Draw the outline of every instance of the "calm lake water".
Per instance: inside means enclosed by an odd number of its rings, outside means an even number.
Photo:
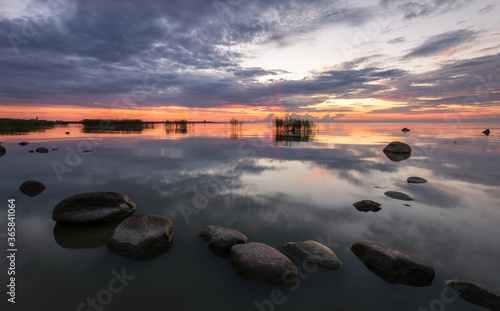
[[[264,124],[245,124],[240,127],[221,124],[189,125],[187,133],[168,131],[161,125],[135,133],[83,133],[80,125],[72,125],[24,135],[0,135],[7,152],[1,159],[0,245],[6,254],[7,200],[14,198],[17,206],[16,305],[8,304],[4,293],[0,306],[1,310],[260,310],[303,310],[484,310],[457,298],[446,288],[444,281],[455,278],[476,282],[500,292],[500,203],[500,124],[453,124],[320,124],[312,136],[290,141],[274,136],[271,125]],[[175,233],[171,250],[151,260],[132,260],[110,252],[104,245],[113,227],[107,226],[88,229],[61,227],[51,219],[52,208],[67,196],[88,191],[115,191],[125,194],[137,204],[136,213],[164,215],[172,219]],[[296,262],[303,275],[296,282],[285,286],[268,285],[242,279],[235,273],[228,258],[217,257],[208,250],[197,234],[208,224],[238,229],[251,241],[266,243],[282,251],[285,242],[317,239],[331,247],[342,262],[341,270],[311,269]],[[429,262],[438,273],[431,286],[421,288],[389,284],[368,270],[350,250],[350,244],[366,239],[385,243],[407,251]],[[404,141],[413,147],[412,157],[406,161],[392,162],[381,151],[391,141]],[[37,197],[28,197],[17,190],[23,182],[32,179],[43,182],[48,188]],[[374,200],[382,205],[382,211],[365,213],[356,210],[351,203],[365,199]],[[388,190],[402,191],[414,198],[412,202],[395,200],[383,195]],[[7,283],[7,263],[3,255],[0,276],[4,290]],[[428,179],[428,184],[407,184],[408,176],[419,176]],[[267,302],[276,288],[282,292],[278,303],[272,306]],[[41,145],[50,149],[48,154],[28,153]],[[109,283],[123,272],[130,277],[120,283]],[[197,214],[182,214],[187,208],[201,207]],[[88,304],[87,297],[96,298],[96,308]],[[491,135],[485,136],[481,132],[490,127]],[[412,130],[408,133],[399,131],[405,126]],[[28,146],[18,146],[21,141],[30,142]],[[110,286],[118,290],[108,296]],[[75,153],[90,148],[94,152]]]

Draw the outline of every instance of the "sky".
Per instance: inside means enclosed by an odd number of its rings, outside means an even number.
[[[380,0],[376,1],[296,0],[196,0],[132,1],[8,0],[0,9],[0,117],[75,120],[87,118],[140,119],[157,121],[183,119],[194,121],[226,121],[233,117],[244,121],[267,120],[288,115],[328,122],[500,122],[500,3],[496,0]]]

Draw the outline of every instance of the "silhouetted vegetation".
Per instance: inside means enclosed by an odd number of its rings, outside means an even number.
[[[304,134],[311,133],[313,130],[315,125],[314,121],[303,119],[290,117],[280,118],[277,117],[273,119],[275,132],[285,135]]]
[[[134,132],[141,131],[146,128],[154,128],[154,123],[150,122],[143,121],[139,119],[120,119],[122,120],[114,119],[86,119],[79,121],[83,126],[83,132],[107,131],[128,132]]]
[[[229,123],[232,125],[239,125],[243,124],[243,122],[238,120],[239,119],[232,117],[234,118],[231,118]]]
[[[188,131],[188,122],[189,121],[185,120],[167,121],[165,123],[167,135],[168,134],[173,132],[176,133],[186,134]]]
[[[64,122],[37,120],[13,119],[4,118],[0,120],[0,133],[6,135],[21,135],[25,134],[29,132],[42,132],[46,129],[52,128],[56,125],[61,124],[68,124]]]
[[[231,126],[230,138],[233,140],[236,140],[242,138],[242,126],[243,122],[238,120],[238,119],[233,117],[233,118],[230,119],[229,123]]]
[[[289,117],[283,118],[275,118],[273,121],[273,125],[275,137],[275,142],[284,142],[289,144],[287,145],[291,145],[296,142],[308,142],[312,140],[314,136],[313,131],[316,125],[315,125],[314,121],[304,119]]]

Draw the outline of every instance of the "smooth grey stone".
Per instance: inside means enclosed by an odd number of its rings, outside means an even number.
[[[296,256],[300,259],[307,262],[316,264],[328,269],[335,270],[340,269],[341,263],[334,252],[329,248],[324,245],[312,240],[305,241],[291,242],[284,245],[284,247],[287,251]]]
[[[230,252],[230,256],[232,264],[240,276],[246,279],[254,281],[272,284],[286,284],[294,281],[297,276],[297,269],[291,260],[276,249],[268,245],[260,243],[253,242],[245,244],[236,244],[231,247]]]
[[[431,265],[425,261],[401,250],[385,244],[371,241],[360,241],[355,243],[351,246],[351,250],[363,263],[368,269],[389,283],[396,284],[401,284],[420,287],[431,285],[435,276],[435,272]]]
[[[410,183],[427,183],[427,180],[423,178],[419,177],[408,177],[407,182]]]
[[[377,212],[381,210],[381,204],[378,204],[380,203],[369,200],[363,200],[361,201],[360,201],[353,203],[353,206],[359,211],[366,212],[370,211],[375,212]]]
[[[397,153],[401,153],[405,154],[407,153],[411,153],[411,147],[407,144],[402,142],[396,141],[388,144],[383,150],[384,152]]]
[[[209,225],[203,230],[198,235],[205,241],[208,248],[215,254],[219,256],[228,256],[230,251],[231,247],[236,244],[242,244],[247,243],[247,237],[240,232],[236,230],[230,228],[218,227],[220,226]]]
[[[67,198],[58,203],[54,208],[52,214],[52,218],[59,223],[86,224],[108,222],[127,216],[134,212],[136,205],[129,198],[122,194],[114,192],[90,192],[73,195]]]
[[[389,197],[395,199],[407,201],[412,201],[415,200],[406,194],[400,192],[394,191],[388,191],[384,193],[384,194]]]
[[[35,150],[35,151],[39,153],[47,153],[50,151],[46,148],[44,147],[40,147]]]
[[[46,189],[46,187],[43,183],[33,180],[28,180],[21,185],[19,190],[23,193],[31,197],[37,196],[38,195]]]
[[[136,258],[144,257],[165,249],[170,245],[174,233],[171,220],[165,216],[138,214],[130,217],[123,221],[113,232],[106,246],[112,251],[116,253],[127,257]]]
[[[470,303],[495,311],[500,311],[500,294],[499,294],[476,283],[465,281],[453,280],[449,280],[446,284],[458,294],[462,298]]]

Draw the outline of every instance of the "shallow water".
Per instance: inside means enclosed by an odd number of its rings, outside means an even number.
[[[303,141],[277,141],[269,124],[245,124],[240,127],[221,124],[197,124],[188,126],[187,133],[167,132],[162,125],[134,133],[84,133],[78,124],[19,136],[0,136],[7,153],[0,158],[1,190],[0,246],[7,250],[7,199],[16,198],[17,257],[16,262],[16,310],[99,310],[88,305],[87,297],[98,298],[96,304],[107,310],[260,310],[290,310],[441,310],[484,310],[456,298],[444,285],[445,280],[457,278],[477,282],[499,292],[500,226],[500,172],[497,167],[500,151],[500,124],[320,124],[314,134]],[[104,245],[114,225],[78,230],[57,225],[51,218],[52,207],[67,196],[88,191],[115,191],[125,194],[137,204],[136,212],[163,215],[172,218],[175,233],[171,250],[145,262],[129,259],[110,252]],[[214,257],[197,234],[209,224],[234,228],[245,234],[250,241],[264,242],[282,251],[284,243],[301,240],[318,240],[331,247],[343,263],[337,272],[298,264],[302,276],[294,283],[282,287],[243,280],[233,270],[228,258]],[[389,284],[369,271],[348,248],[352,243],[366,239],[385,243],[407,251],[431,263],[437,274],[431,286],[421,288]],[[390,161],[381,151],[388,143],[395,140],[409,143],[413,149],[411,159],[399,162]],[[48,188],[37,197],[28,197],[17,189],[29,178],[43,182]],[[382,210],[376,213],[357,211],[351,204],[365,198],[382,204]],[[107,296],[110,281],[124,270],[131,279],[117,292]],[[410,202],[395,200],[383,195],[390,190],[404,192],[416,200]],[[408,176],[419,176],[428,179],[428,184],[407,184]],[[0,280],[7,285],[7,266],[4,256]],[[41,145],[50,149],[48,154],[28,153]],[[187,206],[199,209],[198,214],[182,215]],[[4,293],[0,308],[12,308]],[[486,136],[480,132],[489,127],[492,135]],[[403,126],[412,129],[409,133],[401,133]],[[20,141],[29,141],[29,146],[18,146]],[[90,148],[90,153],[77,153]]]

